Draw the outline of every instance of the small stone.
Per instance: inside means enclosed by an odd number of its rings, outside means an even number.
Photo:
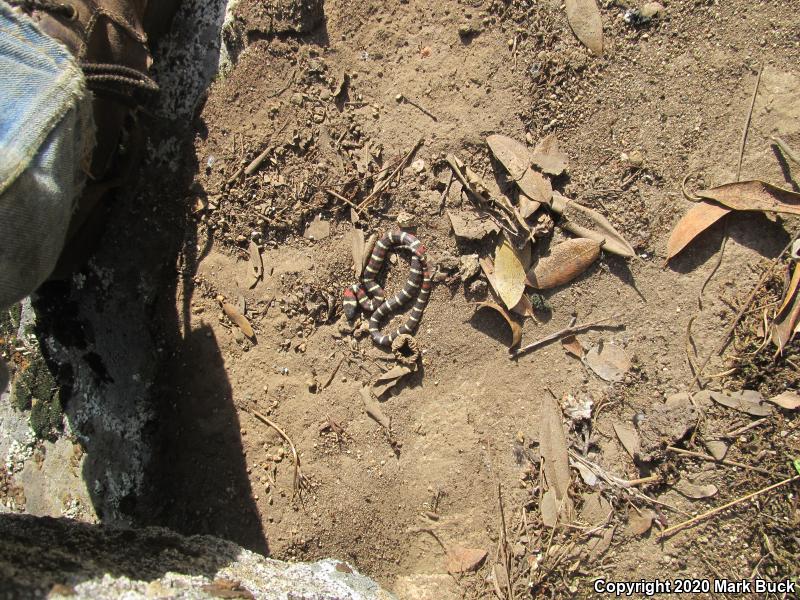
[[[633,167],[638,168],[642,167],[644,161],[642,153],[638,150],[633,150],[628,156],[627,162]]]
[[[469,287],[470,293],[476,295],[484,295],[487,291],[487,283],[484,279],[479,279],[472,282]]]
[[[643,5],[640,9],[640,13],[641,17],[645,20],[649,20],[663,16],[664,6],[657,2],[648,2]]]
[[[396,220],[398,225],[402,229],[412,228],[417,225],[416,220],[413,214],[405,211],[401,211],[398,215]]]
[[[420,174],[425,171],[426,166],[423,159],[416,159],[411,165],[412,171],[417,174]]]
[[[402,94],[397,94],[395,97],[395,101],[399,103],[403,101],[404,97]]]
[[[303,96],[301,93],[297,92],[291,95],[290,102],[298,106],[302,106],[303,102]]]
[[[479,256],[476,254],[471,254],[469,255],[462,255],[459,259],[459,274],[462,280],[463,281],[467,281],[478,275],[480,271]]]

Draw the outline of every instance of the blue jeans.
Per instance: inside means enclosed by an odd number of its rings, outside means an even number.
[[[68,225],[85,180],[82,165],[87,164],[94,141],[90,94],[86,90],[83,74],[70,53],[60,43],[41,32],[28,17],[0,2],[0,310],[28,295],[40,285],[52,271],[62,249]]]
[[[36,289],[52,272],[63,246],[71,217],[85,181],[83,165],[87,165],[94,145],[94,128],[91,110],[91,96],[87,93],[83,74],[73,57],[60,43],[41,32],[28,17],[0,1],[0,310],[4,310]],[[6,388],[8,373],[0,360],[0,393]]]

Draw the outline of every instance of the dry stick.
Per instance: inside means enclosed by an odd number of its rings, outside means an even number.
[[[321,386],[320,391],[324,390],[330,385],[337,373],[344,361],[346,357],[344,355],[331,372],[325,383]]]
[[[269,153],[270,149],[268,146],[244,169],[244,174],[247,176],[252,175],[261,165]],[[291,119],[287,119],[279,129],[268,137],[264,145],[268,145],[272,138],[282,133]]]
[[[306,485],[306,478],[301,474],[300,460],[295,447],[292,441],[284,431],[264,415],[255,410],[247,409],[252,415],[275,430],[289,445],[293,456],[294,473],[293,484],[293,493],[292,498],[299,494]]]
[[[708,462],[712,462],[741,468],[770,476],[780,476],[781,474],[776,472],[727,459],[717,460],[712,456],[701,453],[672,446],[667,446],[666,450],[679,454],[695,457]]]
[[[609,321],[620,317],[619,313],[590,323],[579,325],[574,325],[575,319],[572,321],[571,325],[544,337],[534,342],[516,350],[510,352],[512,358],[516,358],[525,353],[557,340],[561,338],[600,326]],[[607,327],[622,327],[621,323],[614,325],[604,325]]]
[[[780,137],[774,136],[771,139],[778,147],[780,149],[784,156],[788,158],[796,164],[800,165],[800,158],[788,144],[783,140]]]
[[[759,426],[768,420],[764,417],[737,429],[731,431],[723,435],[722,437],[730,438],[734,438],[749,430]]]
[[[796,475],[757,491],[744,496],[692,518],[688,520],[663,530],[658,536],[662,539],[671,535],[678,531],[717,514],[726,509],[794,481],[800,480],[800,475]]]
[[[364,214],[359,208],[358,206],[351,201],[345,197],[334,191],[326,188],[324,191],[329,194],[345,203],[354,209],[355,211],[363,216]]]
[[[763,69],[763,62],[759,68],[758,73],[751,100],[750,106],[743,130],[740,147],[739,157],[738,161],[736,182],[740,181],[741,177],[741,169],[748,133],[753,111],[759,88]]]
[[[402,169],[409,159],[417,150],[421,146],[424,141],[424,137],[421,137],[414,145],[410,151],[405,155],[398,165],[390,175],[390,176],[383,180],[358,207],[359,210],[364,210],[368,205],[372,203],[377,196],[384,190],[397,174]]]
[[[438,118],[428,110],[415,101],[405,95],[401,95],[402,101],[407,103],[413,106],[432,119],[434,122],[438,122]]]
[[[747,298],[722,336],[715,351],[707,355],[700,366],[688,390],[690,394],[698,383],[710,359],[715,355],[721,355],[728,343],[731,336],[742,317],[749,308],[759,290],[783,256],[790,248],[797,236],[793,236],[789,242],[763,273],[759,280],[753,288]]]

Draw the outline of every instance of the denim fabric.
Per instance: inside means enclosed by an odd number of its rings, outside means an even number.
[[[85,180],[81,167],[94,140],[90,98],[82,72],[64,46],[39,31],[29,18],[13,10],[0,0],[0,311],[34,291],[51,273],[61,251],[72,212]]]

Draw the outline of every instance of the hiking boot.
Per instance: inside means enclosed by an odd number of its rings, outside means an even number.
[[[90,164],[85,167],[88,180],[69,228],[64,254],[54,274],[56,278],[66,275],[87,255],[86,248],[75,249],[75,238],[80,237],[79,245],[89,244],[98,237],[100,224],[84,227],[90,216],[97,222],[101,217],[94,208],[113,189],[123,184],[135,165],[141,140],[136,135],[135,110],[148,101],[159,87],[147,74],[152,63],[146,27],[159,28],[163,33],[180,0],[160,0],[156,2],[145,0],[6,0],[13,6],[28,14],[43,32],[63,43],[84,71],[87,87],[93,94],[92,102],[96,141]],[[119,150],[124,144],[125,152]]]

